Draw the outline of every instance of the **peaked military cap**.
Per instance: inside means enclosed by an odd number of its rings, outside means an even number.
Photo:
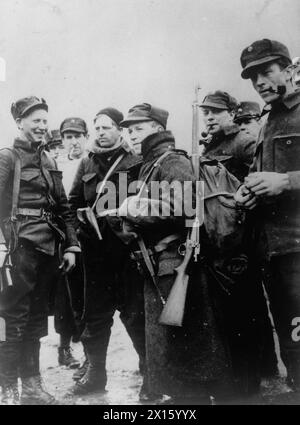
[[[56,129],[54,130],[49,130],[46,135],[46,139],[48,147],[59,146],[57,145],[62,145],[62,138],[60,132],[60,130]]]
[[[138,105],[133,106],[128,112],[127,118],[119,124],[123,127],[127,127],[132,124],[137,122],[154,121],[159,122],[165,129],[167,124],[167,120],[169,115],[168,111],[162,109],[151,105],[147,103],[143,103]]]
[[[97,114],[94,120],[94,123],[100,115],[106,115],[109,117],[119,126],[121,121],[124,119],[122,112],[121,112],[115,108],[111,107],[101,109]]]
[[[262,39],[254,42],[243,50],[240,60],[243,70],[241,74],[242,78],[246,79],[250,78],[251,70],[255,67],[268,62],[273,61],[279,58],[286,58],[291,64],[292,62],[291,57],[288,48],[283,44],[277,41],[273,40],[266,39]]]
[[[234,111],[237,106],[237,100],[226,92],[220,91],[222,90],[217,90],[217,91],[209,93],[205,97],[200,107],[210,107],[223,110],[227,110],[232,111],[233,109]]]
[[[238,123],[240,120],[252,118],[260,118],[261,114],[261,110],[259,105],[257,102],[247,101],[243,101],[245,102],[240,102],[240,103],[237,108],[234,118],[234,122]]]
[[[19,118],[22,118],[27,115],[31,112],[36,109],[43,109],[47,111],[48,111],[48,106],[46,102],[43,98],[39,98],[35,96],[31,96],[23,98],[22,98],[15,102],[11,104],[11,112],[14,119],[15,120]]]
[[[61,135],[66,131],[72,131],[86,134],[88,131],[86,122],[82,119],[77,117],[69,117],[71,118],[67,118],[61,123],[60,130]]]

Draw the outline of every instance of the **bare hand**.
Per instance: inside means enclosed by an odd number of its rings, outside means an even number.
[[[255,195],[244,185],[243,185],[241,186],[240,186],[235,195],[235,200],[238,206],[242,207],[243,208],[251,210],[256,207],[257,203],[257,199]]]
[[[59,268],[64,270],[65,273],[68,273],[75,267],[76,261],[75,253],[71,252],[68,252],[64,253],[62,262],[59,267]]]
[[[245,186],[253,193],[257,196],[275,196],[279,195],[283,192],[290,189],[290,186],[288,174],[279,173],[273,172],[256,172],[248,175],[245,179]]]

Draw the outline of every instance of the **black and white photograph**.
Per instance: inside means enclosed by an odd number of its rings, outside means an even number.
[[[133,423],[140,419],[199,420],[199,407],[226,405],[300,405],[300,1],[293,0],[0,0],[0,405],[101,406],[104,420],[122,420]]]

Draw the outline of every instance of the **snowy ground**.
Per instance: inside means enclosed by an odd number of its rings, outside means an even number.
[[[138,396],[142,380],[138,370],[138,357],[128,336],[117,314],[116,315],[107,356],[107,367],[108,377],[107,392],[104,394],[100,393],[81,397],[66,397],[65,395],[74,383],[72,376],[74,371],[63,366],[59,366],[57,358],[58,335],[54,331],[52,318],[49,318],[49,336],[42,339],[41,360],[41,369],[45,385],[48,391],[52,394],[63,404],[94,404],[99,405],[103,404],[108,405],[112,404],[117,405],[121,405],[140,404]],[[83,353],[81,344],[77,343],[72,345],[74,358],[83,359]]]

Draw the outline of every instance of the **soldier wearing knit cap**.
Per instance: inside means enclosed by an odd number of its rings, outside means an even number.
[[[82,159],[79,165],[69,197],[70,202],[78,228],[79,236],[82,246],[86,275],[85,318],[84,329],[81,337],[87,357],[86,367],[80,369],[80,375],[76,374],[77,381],[72,390],[74,394],[84,394],[96,391],[104,391],[107,382],[106,363],[106,357],[115,310],[120,310],[120,317],[128,333],[139,356],[141,373],[143,370],[145,355],[143,287],[138,270],[130,257],[130,253],[126,245],[117,237],[121,230],[120,222],[112,218],[98,218],[98,223],[102,236],[102,240],[98,239],[97,235],[87,222],[79,221],[75,214],[77,209],[82,209],[93,206],[101,183],[107,178],[108,188],[113,186],[114,190],[103,192],[99,199],[99,203],[108,197],[119,206],[119,194],[126,194],[130,183],[137,180],[141,163],[141,159],[133,153],[122,137],[119,125],[124,115],[116,108],[108,107],[101,109],[96,115],[94,121],[96,137],[88,155]]]

